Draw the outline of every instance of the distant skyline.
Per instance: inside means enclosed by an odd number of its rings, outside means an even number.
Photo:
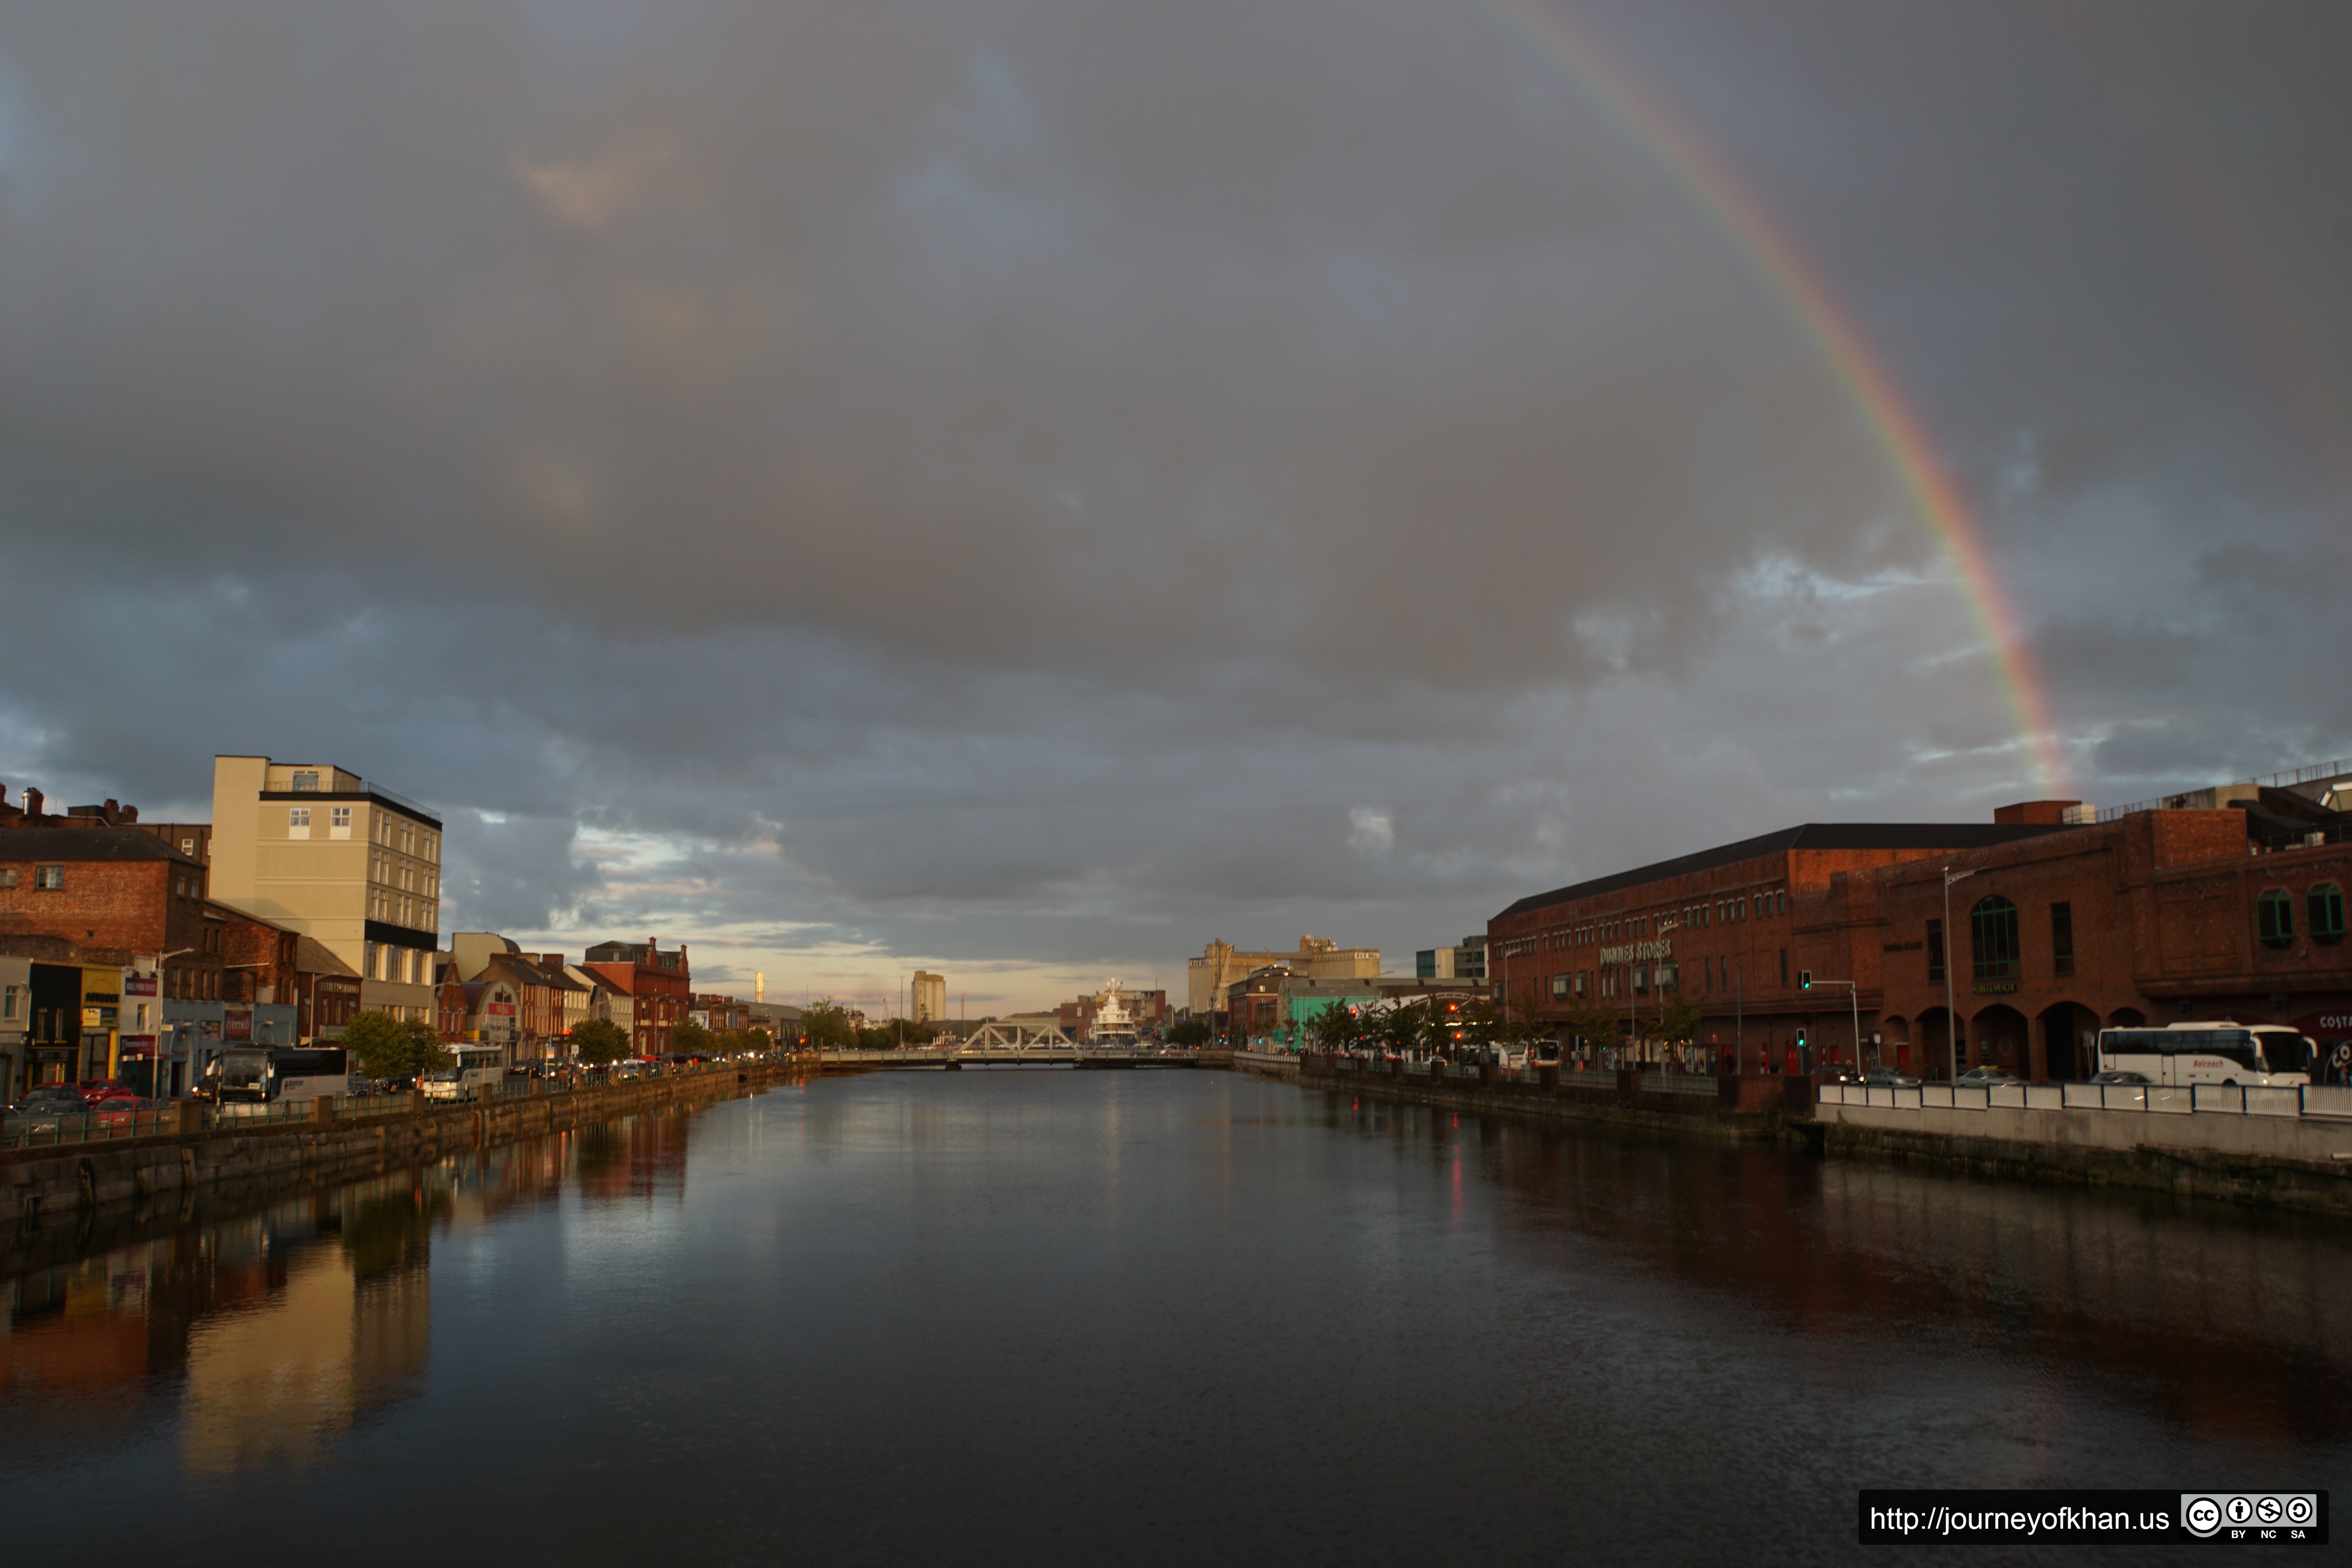
[[[1209,939],[1285,949],[1312,931],[1409,963],[1526,893],[1808,819],[1980,819],[2055,780],[2104,805],[2352,754],[2352,298],[2345,9],[2105,3],[2063,7],[1470,0],[731,4],[686,0],[400,5],[226,0],[186,9],[0,0],[0,532],[12,584],[0,780],[200,819],[216,751],[313,758],[361,770],[446,816],[445,929],[496,929],[551,952],[604,938],[687,940],[710,988],[877,1000],[919,966],[983,1013],[1048,1005],[1114,976],[1171,989]]]

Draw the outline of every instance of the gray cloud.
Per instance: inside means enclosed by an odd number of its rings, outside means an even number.
[[[1090,965],[1173,963],[1210,935],[1285,942],[1305,929],[1406,949],[1458,935],[1517,892],[1805,816],[1972,816],[2035,788],[1991,659],[1865,421],[1786,310],[1654,155],[1515,33],[1467,0],[1307,4],[353,5],[232,0],[196,10],[0,3],[0,546],[10,564],[15,668],[0,696],[0,775],[198,812],[215,750],[334,756],[450,814],[452,920],[557,934],[695,932],[711,966],[878,974],[905,959],[968,963],[1013,990]],[[1576,18],[1690,121],[1801,246],[1916,404],[1994,544],[2084,792],[2100,800],[2352,750],[2340,581],[2352,410],[2352,196],[2331,169],[2352,118],[2330,73],[2345,23],[2318,8],[2252,30],[2193,6],[1905,9],[1813,0],[1787,7],[1587,5]]]

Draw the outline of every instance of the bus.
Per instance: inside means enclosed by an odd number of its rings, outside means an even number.
[[[2291,1027],[2273,1025],[2244,1025],[2228,1021],[2179,1022],[2161,1028],[2109,1028],[2099,1033],[2099,1064],[2105,1070],[2137,1072],[2154,1085],[2176,1086],[2203,1083],[2250,1086],[2295,1086],[2308,1083],[2317,1050],[2311,1039]]]
[[[425,1076],[421,1087],[426,1098],[467,1100],[480,1099],[486,1087],[494,1089],[502,1083],[506,1073],[504,1047],[458,1044],[448,1047],[453,1059],[450,1066]]]
[[[348,1085],[347,1052],[340,1047],[230,1047],[213,1059],[206,1070],[215,1101],[225,1104],[307,1100],[345,1094]]]

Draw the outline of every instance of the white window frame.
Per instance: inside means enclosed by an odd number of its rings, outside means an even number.
[[[337,805],[331,808],[330,834],[331,839],[347,840],[352,837],[352,808],[348,805]]]
[[[288,826],[288,836],[289,839],[308,839],[310,836],[310,812],[308,806],[297,806],[289,808]]]

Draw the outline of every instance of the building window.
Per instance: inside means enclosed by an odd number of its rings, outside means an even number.
[[[2256,907],[2258,936],[2264,945],[2276,949],[2284,948],[2293,942],[2294,931],[2292,898],[2284,889],[2265,889],[2259,897]]]
[[[1657,963],[1655,976],[1658,989],[1661,994],[1674,994],[1679,991],[1679,964],[1670,961]]]
[[[297,772],[293,773],[291,779],[291,789],[296,792],[317,792],[320,787],[320,776],[317,772]]]
[[[1924,943],[1927,968],[1927,981],[1931,984],[1941,983],[1945,977],[1945,952],[1943,921],[1938,918],[1926,921]]]
[[[63,867],[59,865],[37,867],[35,884],[36,889],[52,890],[61,889],[63,883]]]
[[[1973,977],[1977,984],[2014,983],[2021,973],[2018,908],[2005,897],[1993,895],[1979,900],[1971,912]]]
[[[20,991],[18,986],[10,985],[0,991],[0,1019],[14,1020],[19,1016],[20,1002]]]
[[[1551,978],[1551,994],[1555,1000],[1564,999],[1570,995],[1570,976],[1565,973],[1554,974]]]
[[[1632,971],[1632,983],[1633,994],[1638,996],[1647,994],[1649,987],[1648,983],[1648,970],[1646,965],[1635,964]]]
[[[2057,976],[2073,976],[2075,973],[2075,954],[2070,902],[2054,902],[2050,908],[2053,974]]]
[[[195,840],[192,837],[184,837],[180,842],[181,852],[193,858],[195,851]]]
[[[0,888],[14,888],[17,886],[19,875],[17,868],[0,868]]]
[[[331,811],[331,837],[336,839],[349,839],[352,830],[352,807],[345,805],[332,807]]]
[[[2337,884],[2328,883],[2314,887],[2308,892],[2308,916],[2310,933],[2315,942],[2332,944],[2342,942],[2346,934],[2345,908],[2343,891]]]
[[[289,811],[289,838],[307,839],[310,836],[310,810],[307,807],[291,807]]]

